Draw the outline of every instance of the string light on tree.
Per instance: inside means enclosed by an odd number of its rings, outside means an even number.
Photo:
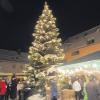
[[[58,37],[60,33],[59,34],[59,30],[56,26],[56,19],[53,15],[51,9],[50,11],[48,4],[47,6],[47,2],[45,2],[44,8],[41,15],[38,20],[35,26],[34,33],[33,32],[34,41],[32,42],[32,46],[30,46],[29,50],[29,54],[28,58],[30,62],[30,66],[32,66],[35,70],[47,68],[47,67],[49,68],[53,65],[55,65],[61,62],[62,62],[62,61],[64,57],[63,50],[61,48],[61,39],[59,38]]]

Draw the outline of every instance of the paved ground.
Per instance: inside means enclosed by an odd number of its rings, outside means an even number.
[[[28,98],[28,100],[45,100],[45,97],[43,97],[39,94],[36,94]]]

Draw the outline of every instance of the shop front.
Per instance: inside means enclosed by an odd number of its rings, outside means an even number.
[[[88,75],[93,74],[97,76],[97,78],[99,73],[100,75],[100,52],[96,52],[88,55],[75,60],[73,60],[69,62],[66,61],[66,63],[65,61],[63,65],[58,67],[58,71],[67,75],[76,74],[74,73],[79,74],[81,75],[84,74],[86,75],[87,73]]]
[[[72,85],[75,80],[78,79],[82,81],[84,81],[83,78],[88,78],[85,80],[89,80],[89,78],[94,77],[94,79],[100,81],[100,76],[99,78],[100,74],[100,52],[98,51],[99,52],[95,52],[79,58],[74,60],[72,60],[69,62],[67,62],[67,61],[62,64],[58,65],[55,70],[54,68],[52,69],[51,70],[52,73],[53,71],[57,73],[53,76],[48,76],[52,78],[50,79],[49,77],[49,81],[48,83],[49,85],[46,86],[48,86],[47,89],[47,93],[48,95],[46,96],[50,96],[50,81],[53,80],[55,80],[57,84],[59,99],[60,100],[75,100],[75,91],[73,89]],[[49,98],[51,97],[46,97]],[[49,100],[48,98],[47,100]]]

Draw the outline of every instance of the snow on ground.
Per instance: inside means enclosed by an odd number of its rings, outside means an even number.
[[[36,94],[31,96],[27,99],[30,100],[45,100],[45,97],[42,97],[40,94]]]

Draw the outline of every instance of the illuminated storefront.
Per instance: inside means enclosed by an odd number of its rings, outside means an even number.
[[[86,74],[85,73],[91,74],[89,73],[100,73],[100,37],[99,39],[100,33],[100,25],[96,27],[87,31],[81,33],[71,37],[66,40],[63,46],[64,47],[65,55],[65,61],[63,65],[59,67],[58,68],[59,71],[65,74],[72,74],[76,72],[82,73]]]

